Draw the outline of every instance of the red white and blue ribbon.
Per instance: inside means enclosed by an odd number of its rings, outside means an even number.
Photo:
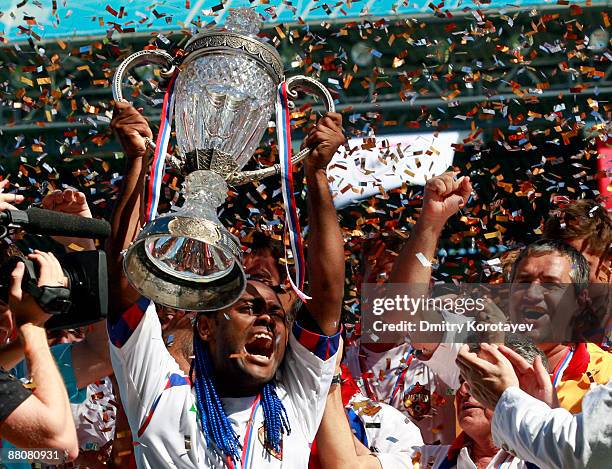
[[[392,403],[398,393],[404,386],[404,381],[408,370],[414,358],[414,354],[411,346],[406,355],[404,368],[398,377],[395,383],[390,397],[388,401],[388,405],[392,405]]]
[[[285,266],[291,286],[301,300],[305,301],[311,299],[303,292],[305,277],[305,262],[302,238],[293,187],[293,176],[290,117],[286,83],[282,82],[278,87],[276,113],[276,124],[281,173],[281,180],[285,217],[285,235],[289,235],[290,245],[295,267],[295,282],[291,275],[287,263]]]
[[[552,382],[554,388],[557,388],[562,377],[565,371],[569,365],[574,354],[574,348],[570,346],[564,357],[557,366],[555,370],[553,371]]]
[[[145,209],[145,222],[149,222],[157,217],[157,211],[160,195],[161,186],[165,169],[165,161],[166,153],[171,134],[172,124],[174,85],[177,74],[175,73],[171,78],[164,97],[159,132],[156,141],[156,146],[151,166],[151,170],[148,185],[148,194]]]
[[[258,394],[251,406],[251,411],[245,432],[242,448],[240,469],[251,469],[255,444],[258,439],[254,435],[255,422],[258,409],[261,405],[260,394]],[[228,456],[226,459],[227,466],[231,469],[237,469],[232,458]]]

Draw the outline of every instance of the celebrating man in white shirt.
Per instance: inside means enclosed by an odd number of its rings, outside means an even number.
[[[114,261],[109,266],[117,279],[110,284],[115,288],[109,321],[112,360],[124,405],[133,434],[137,465],[142,468],[178,467],[279,468],[306,468],[311,445],[321,419],[333,374],[339,339],[338,327],[343,294],[344,274],[343,242],[327,182],[325,167],[343,140],[340,114],[327,114],[304,141],[312,151],[305,165],[308,191],[310,236],[309,241],[310,300],[290,329],[293,318],[284,309],[275,291],[260,281],[249,281],[241,298],[228,308],[210,313],[199,313],[194,328],[194,360],[190,376],[185,376],[164,345],[160,324],[153,304],[147,299],[136,300],[120,269],[120,253],[133,239],[141,222],[139,208],[146,168],[144,139],[150,132],[142,116],[130,105],[118,103],[113,126],[128,154],[128,169],[123,193],[113,216],[113,239],[108,247]]]

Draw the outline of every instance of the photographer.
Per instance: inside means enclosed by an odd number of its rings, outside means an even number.
[[[23,384],[4,371],[0,374],[0,435],[20,448],[47,448],[62,450],[70,461],[78,456],[77,438],[67,395],[63,381],[48,347],[46,332],[43,325],[50,315],[45,313],[30,295],[24,294],[21,286],[25,268],[24,263],[18,263],[12,273],[8,305],[13,315],[31,375],[31,390],[25,388]],[[40,268],[38,287],[65,285],[66,280],[59,262],[51,253],[36,252],[27,257],[33,261],[37,262]]]
[[[69,390],[70,397],[75,399],[77,403],[83,402],[84,392],[77,398],[77,392],[100,379],[112,374],[112,369],[109,356],[105,323],[101,321],[91,325],[85,339],[77,343],[61,344],[52,348],[58,366],[68,369],[64,379]],[[44,197],[41,205],[46,209],[54,211],[88,218],[92,216],[84,194],[71,189],[53,192]],[[24,358],[22,345],[16,340],[0,350],[0,366],[6,369],[14,368]],[[95,250],[94,240],[54,236],[52,238],[61,244],[69,251],[77,248],[81,250]],[[20,251],[12,244],[6,251],[3,256],[0,252],[0,263],[10,256],[20,255]]]
[[[114,397],[109,377],[112,373],[108,351],[106,327],[103,320],[88,326],[86,335],[78,341],[62,341],[49,348],[62,377],[72,409],[81,451],[78,462],[83,462],[83,458],[106,459],[110,442],[114,436],[114,419],[108,417],[114,415]],[[48,193],[41,201],[41,206],[48,210],[88,218],[92,216],[84,194],[72,188]],[[28,365],[24,359],[23,344],[18,340],[14,340],[0,350],[0,366],[11,370],[14,376],[22,378],[29,376]],[[96,248],[93,239],[61,236],[52,236],[53,239],[64,246],[67,252],[76,251],[92,251]],[[105,402],[112,402],[103,411],[90,415],[90,408],[99,408],[99,400],[93,402],[91,396],[101,389],[105,390]],[[15,244],[9,244],[4,250],[0,246],[0,263],[13,256],[23,256]],[[11,317],[10,307],[0,302],[0,312],[4,305],[5,315]],[[29,464],[14,463],[12,467],[29,468]],[[13,447],[3,440],[0,445],[7,448]],[[53,333],[65,334],[64,329]]]

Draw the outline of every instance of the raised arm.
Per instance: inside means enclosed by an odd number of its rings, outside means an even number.
[[[311,148],[311,154],[307,157],[305,166],[308,194],[308,216],[310,230],[308,240],[308,273],[311,299],[307,305],[307,310],[325,335],[334,335],[338,329],[344,291],[344,244],[327,179],[326,168],[337,149],[346,141],[343,132],[341,115],[337,113],[329,113],[318,121],[316,128],[305,138],[304,143]]]
[[[446,221],[466,204],[472,190],[469,177],[465,176],[456,178],[457,172],[447,172],[429,180],[425,186],[422,211],[406,245],[402,250],[394,266],[390,276],[389,283],[399,283],[428,285],[431,277],[431,262],[435,257],[437,245]]]
[[[122,253],[136,237],[143,224],[143,195],[148,158],[145,137],[152,138],[152,133],[146,120],[131,104],[120,102],[115,105],[111,127],[125,152],[126,158],[126,170],[121,193],[116,205],[111,219],[112,233],[107,243],[110,296],[109,313],[109,319],[113,324],[122,313],[138,300],[138,294],[130,285],[123,272],[122,264],[123,260]]]
[[[405,246],[400,253],[395,263],[389,279],[389,283],[405,285],[410,296],[415,298],[427,296],[432,272],[432,265],[436,252],[436,248],[443,229],[448,219],[466,204],[472,190],[470,179],[466,176],[457,178],[457,172],[447,172],[429,180],[425,187],[421,214]],[[435,344],[423,344],[419,343],[418,337],[413,337],[413,343],[416,348],[426,347],[431,354],[436,349]],[[416,311],[411,320],[416,323],[421,320],[427,320],[422,311]]]
[[[317,435],[317,452],[320,462],[321,469],[349,468],[356,469],[382,469],[381,461],[359,442],[354,442],[354,438],[345,413],[339,385],[332,385],[326,404],[325,411]],[[355,444],[360,444],[360,453],[359,455]]]
[[[324,414],[316,436],[317,452],[321,469],[349,468],[358,469],[381,469],[382,466],[378,458],[374,455],[358,441],[354,441],[354,437],[347,419],[342,399],[340,383],[336,383],[331,386],[327,399]],[[342,359],[342,353],[337,354],[335,376],[341,376],[340,364]]]
[[[366,404],[367,400],[358,398],[352,402],[354,416],[359,420],[367,440],[366,444],[377,449],[373,452],[353,434],[342,399],[340,384],[332,384],[328,397],[322,421],[317,434],[317,453],[321,469],[349,468],[358,469],[411,469],[413,458],[423,443],[419,430],[415,425],[406,421],[406,417],[396,409],[381,403],[375,417],[368,417],[353,406]],[[339,357],[336,363],[336,376],[340,376]]]
[[[13,271],[9,296],[10,307],[15,316],[32,381],[35,385],[32,395],[22,402],[0,425],[0,433],[13,444],[22,448],[52,448],[66,451],[69,459],[74,459],[78,454],[78,446],[73,419],[64,383],[48,347],[46,333],[43,324],[50,316],[41,309],[32,297],[22,292],[21,285],[25,268],[22,262]],[[53,254],[37,252],[29,257],[40,265],[39,287],[61,285],[65,281],[61,267]]]

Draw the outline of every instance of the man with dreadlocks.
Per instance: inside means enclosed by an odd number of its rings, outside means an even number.
[[[132,241],[141,225],[140,204],[147,165],[144,138],[151,133],[144,119],[131,105],[118,103],[112,125],[128,156],[128,166],[123,191],[113,215],[113,236],[108,247],[113,291],[109,329],[111,355],[122,399],[133,434],[137,465],[142,468],[306,468],[312,443],[320,422],[334,371],[339,339],[338,327],[343,294],[344,272],[343,242],[326,177],[326,166],[344,139],[340,114],[331,113],[322,118],[304,141],[312,150],[305,167],[308,190],[310,301],[300,309],[294,322],[289,312],[284,310],[275,290],[259,280],[250,280],[243,295],[230,307],[211,313],[198,313],[194,326],[194,358],[189,376],[184,375],[165,347],[158,317],[151,302],[143,297],[139,299],[122,274],[120,253]]]

